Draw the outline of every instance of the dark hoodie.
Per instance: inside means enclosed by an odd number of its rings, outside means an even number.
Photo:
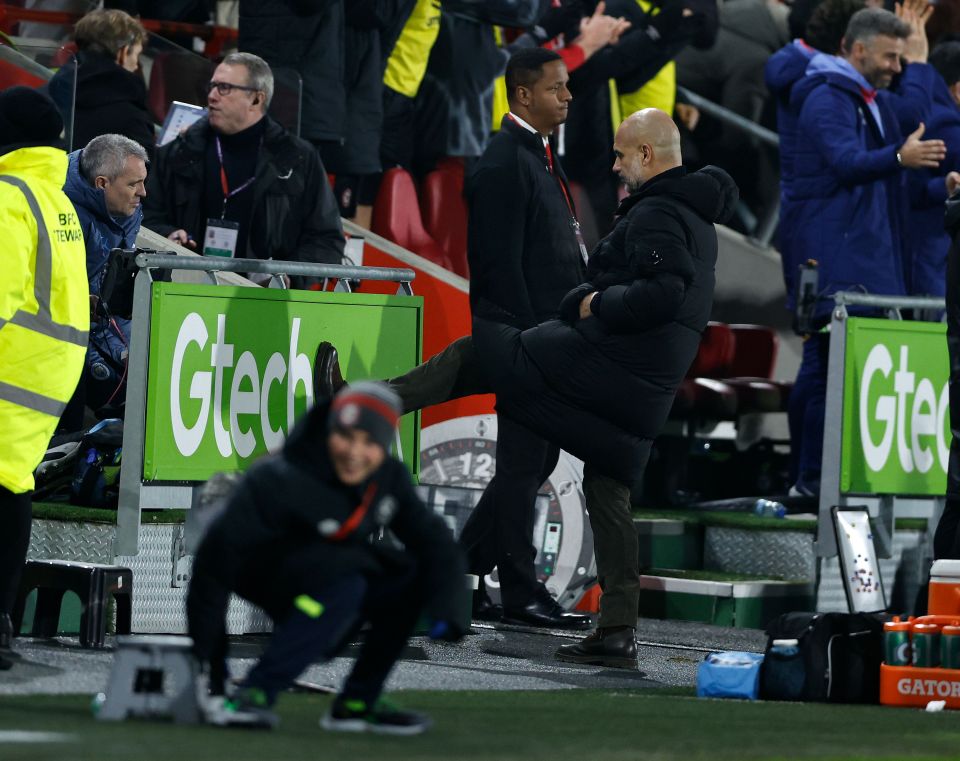
[[[236,487],[224,511],[211,525],[197,552],[193,575],[209,574],[233,591],[246,579],[269,580],[280,610],[299,591],[282,582],[307,574],[321,582],[356,573],[372,576],[391,573],[394,568],[415,565],[426,584],[423,592],[427,614],[434,620],[455,620],[455,607],[465,571],[462,555],[445,523],[419,500],[403,463],[389,456],[369,480],[357,486],[345,486],[336,476],[327,448],[329,402],[313,406],[294,426],[280,454],[265,457],[253,465]],[[353,532],[340,540],[331,539],[329,523],[344,524],[368,494],[369,507]],[[402,551],[377,539],[385,527],[404,545]]]
[[[727,173],[713,166],[691,174],[679,166],[654,177],[621,203],[615,228],[592,253],[588,267],[588,282],[567,294],[560,307],[561,320],[553,320],[520,334],[522,352],[517,352],[505,330],[500,332],[507,349],[520,359],[500,358],[516,374],[491,379],[498,394],[498,409],[615,478],[628,483],[642,471],[642,460],[630,452],[640,440],[656,438],[668,415],[676,390],[693,361],[711,312],[718,245],[714,224],[727,221],[738,198],[738,189]],[[580,300],[591,291],[599,291],[591,305],[592,317],[577,319]],[[480,350],[488,348],[475,325],[474,336]]]
[[[155,147],[155,128],[147,108],[147,88],[141,75],[127,71],[106,55],[82,51],[77,56],[77,63],[68,63],[57,72],[48,85],[51,96],[59,103],[70,102],[73,75],[77,73],[72,144],[73,148],[82,148],[95,137],[110,133],[123,135],[141,144],[151,158]]]

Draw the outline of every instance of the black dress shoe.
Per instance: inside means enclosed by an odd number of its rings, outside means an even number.
[[[330,399],[342,388],[347,385],[342,376],[339,364],[338,350],[329,342],[323,341],[318,347],[315,359],[313,381],[315,399]]]
[[[13,626],[12,621],[9,615],[5,613],[0,613],[0,651],[5,650],[10,650],[12,646],[13,633]]]
[[[555,652],[555,658],[560,661],[590,665],[594,665],[637,670],[637,652],[634,628],[630,627],[618,627],[614,629],[599,629],[583,640],[575,644],[562,646]]]
[[[591,624],[591,618],[587,615],[567,612],[550,597],[546,598],[539,596],[522,608],[504,608],[503,623],[558,629],[577,629],[588,628]]]
[[[502,620],[503,615],[503,608],[500,604],[495,604],[490,598],[485,589],[482,587],[473,594],[472,615],[473,620],[490,622]]]

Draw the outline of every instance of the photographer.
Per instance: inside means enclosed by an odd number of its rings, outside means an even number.
[[[107,305],[100,302],[101,285],[111,249],[134,247],[143,216],[141,201],[146,196],[147,155],[142,146],[130,139],[117,134],[107,134],[95,138],[84,148],[69,155],[69,165],[63,190],[74,206],[78,215],[86,248],[86,265],[91,297],[91,328],[89,345],[81,383],[61,421],[60,430],[71,431],[82,429],[84,405],[96,410],[108,406],[111,416],[122,417],[122,407],[125,397],[126,364],[130,337],[130,321],[112,316]]]

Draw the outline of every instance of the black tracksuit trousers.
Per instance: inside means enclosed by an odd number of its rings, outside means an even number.
[[[370,706],[377,701],[384,684],[415,626],[422,607],[422,583],[413,570],[370,577],[355,572],[335,579],[318,580],[308,574],[292,580],[281,570],[260,567],[245,573],[232,591],[202,568],[195,570],[187,600],[188,625],[198,659],[210,664],[212,685],[225,675],[226,642],[225,617],[231,591],[264,609],[274,621],[274,631],[261,658],[246,677],[244,684],[264,690],[272,705],[278,692],[288,687],[312,663],[334,657],[365,622],[370,624],[356,662],[340,692],[345,698],[363,700]]]

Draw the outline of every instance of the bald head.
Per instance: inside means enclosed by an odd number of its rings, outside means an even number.
[[[636,112],[623,121],[617,131],[614,143],[615,162],[613,169],[618,173],[630,192],[636,192],[644,182],[661,173],[682,164],[679,130],[670,116],[657,108],[648,108]]]

